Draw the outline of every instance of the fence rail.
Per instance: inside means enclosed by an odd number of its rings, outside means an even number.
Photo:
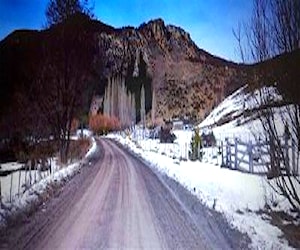
[[[33,168],[33,167],[24,165],[22,168],[11,171],[10,173],[4,176],[0,176],[0,209],[3,201],[11,203],[16,197],[20,197],[23,193],[41,180],[49,176],[54,174],[58,169],[57,165],[52,163],[51,159],[48,164],[47,168],[42,168],[41,166]]]
[[[268,141],[260,142],[253,142],[250,140],[247,142],[241,140],[237,138],[233,139],[226,139],[222,144],[222,167],[226,167],[230,169],[239,170],[244,172],[260,174],[269,174],[272,169],[273,165],[272,160],[270,156],[270,144]],[[280,168],[289,169],[292,175],[299,175],[299,168],[297,164],[296,158],[296,154],[297,146],[291,141],[293,140],[283,139],[280,145],[284,153],[284,159],[286,160],[281,160]]]
[[[274,168],[274,164],[270,158],[270,142],[266,141],[252,141],[249,137],[247,142],[239,138],[231,137],[222,140],[218,140],[213,147],[199,149],[202,155],[202,162],[220,165],[230,169],[253,174],[269,175]],[[155,140],[148,139],[144,137],[136,136],[134,141],[138,142],[141,148],[147,151],[151,151],[165,155],[175,159],[184,160],[188,160],[189,156],[190,146],[190,142],[167,144],[163,144],[159,143]],[[287,172],[292,175],[299,176],[300,174],[297,156],[298,158],[297,146],[292,139],[286,139],[282,136],[281,141],[281,148],[284,155],[284,162],[282,159],[279,168],[283,169],[283,168],[291,170]]]

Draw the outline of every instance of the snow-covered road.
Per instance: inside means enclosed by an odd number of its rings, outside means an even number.
[[[150,168],[108,139],[101,139],[98,143],[103,149],[102,157],[91,166],[86,168],[68,184],[64,188],[55,199],[48,202],[42,210],[36,213],[24,222],[20,223],[7,231],[6,239],[3,245],[9,249],[109,249],[224,249],[239,248],[243,237],[236,232],[229,237],[237,239],[233,240],[223,234],[212,213],[198,203],[191,194],[187,193],[182,197],[178,196],[166,181],[155,174]],[[229,226],[223,222],[222,227],[226,231]]]

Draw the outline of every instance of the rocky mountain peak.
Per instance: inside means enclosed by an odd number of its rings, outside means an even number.
[[[187,41],[191,41],[190,34],[183,29],[179,27],[172,25],[167,25],[167,29],[170,34],[172,34],[172,36],[178,39],[180,38],[185,40]]]
[[[86,29],[90,35],[90,46],[95,48],[95,62],[99,62],[100,66],[94,65],[95,69],[103,81],[99,84],[106,85],[109,78],[115,76],[121,76],[126,80],[126,84],[134,89],[140,89],[140,85],[144,84],[145,79],[151,78],[150,85],[146,88],[155,93],[155,105],[149,105],[156,117],[166,119],[183,116],[199,120],[203,119],[213,106],[221,101],[227,93],[240,86],[239,77],[240,71],[237,65],[211,55],[198,47],[192,40],[189,33],[177,26],[167,24],[160,18],[142,24],[137,28],[129,26],[117,29],[95,20],[86,22]],[[16,68],[15,62],[19,63],[18,67],[22,69],[24,62],[12,59],[19,57],[20,48],[27,52],[30,47],[32,55],[39,54],[38,48],[42,49],[43,39],[47,39],[46,33],[55,35],[55,29],[61,29],[63,24],[53,29],[36,32],[34,42],[29,41],[16,45],[12,44],[1,51],[3,66],[7,60],[13,61],[11,68]],[[18,80],[13,79],[12,75],[5,75],[5,79],[10,79],[18,84]],[[139,87],[132,86],[139,81]],[[16,51],[12,56],[8,51]],[[151,104],[151,100],[146,98],[146,102]],[[0,43],[7,44],[7,40]],[[150,92],[145,95],[151,96]],[[5,74],[9,74],[8,70]]]
[[[138,29],[138,30],[146,39],[151,46],[157,50],[155,51],[165,54],[170,54],[171,50],[176,50],[178,53],[183,52],[184,54],[188,52],[188,50],[192,49],[194,53],[197,53],[198,48],[191,39],[189,34],[181,28],[173,25],[165,25],[165,22],[161,18],[152,20],[147,23],[142,24]]]
[[[145,33],[148,32],[150,37],[151,35],[154,37],[160,38],[165,37],[169,39],[172,37],[188,40],[191,40],[190,35],[190,34],[183,29],[177,26],[169,24],[170,25],[165,25],[165,23],[163,19],[159,18],[157,19],[151,20],[147,23],[142,24],[138,29],[145,32]]]

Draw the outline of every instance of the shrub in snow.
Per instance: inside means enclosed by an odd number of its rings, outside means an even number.
[[[173,124],[171,121],[165,121],[165,124],[162,126],[161,126],[159,134],[160,143],[174,143],[175,139],[176,141],[176,136],[173,132],[172,134]]]
[[[211,132],[207,134],[202,133],[201,137],[202,141],[203,147],[212,147],[216,145],[216,140],[215,136],[213,132]]]
[[[112,116],[113,117],[103,114],[98,114],[94,115],[91,115],[89,118],[89,128],[96,134],[97,134],[101,135],[106,134],[111,131],[115,131],[120,129],[120,122],[116,117]]]

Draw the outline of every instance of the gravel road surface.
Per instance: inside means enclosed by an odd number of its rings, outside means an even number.
[[[97,142],[99,147],[98,156],[91,160],[90,166],[83,167],[80,174],[76,175],[71,181],[54,194],[54,198],[41,205],[38,210],[31,215],[23,216],[7,229],[4,233],[0,234],[0,247],[10,249],[233,249],[247,246],[247,239],[238,232],[230,229],[226,222],[217,220],[213,213],[208,212],[191,194],[178,188],[174,191],[174,183],[168,184],[168,180],[153,171],[141,161],[108,139],[102,139]]]

